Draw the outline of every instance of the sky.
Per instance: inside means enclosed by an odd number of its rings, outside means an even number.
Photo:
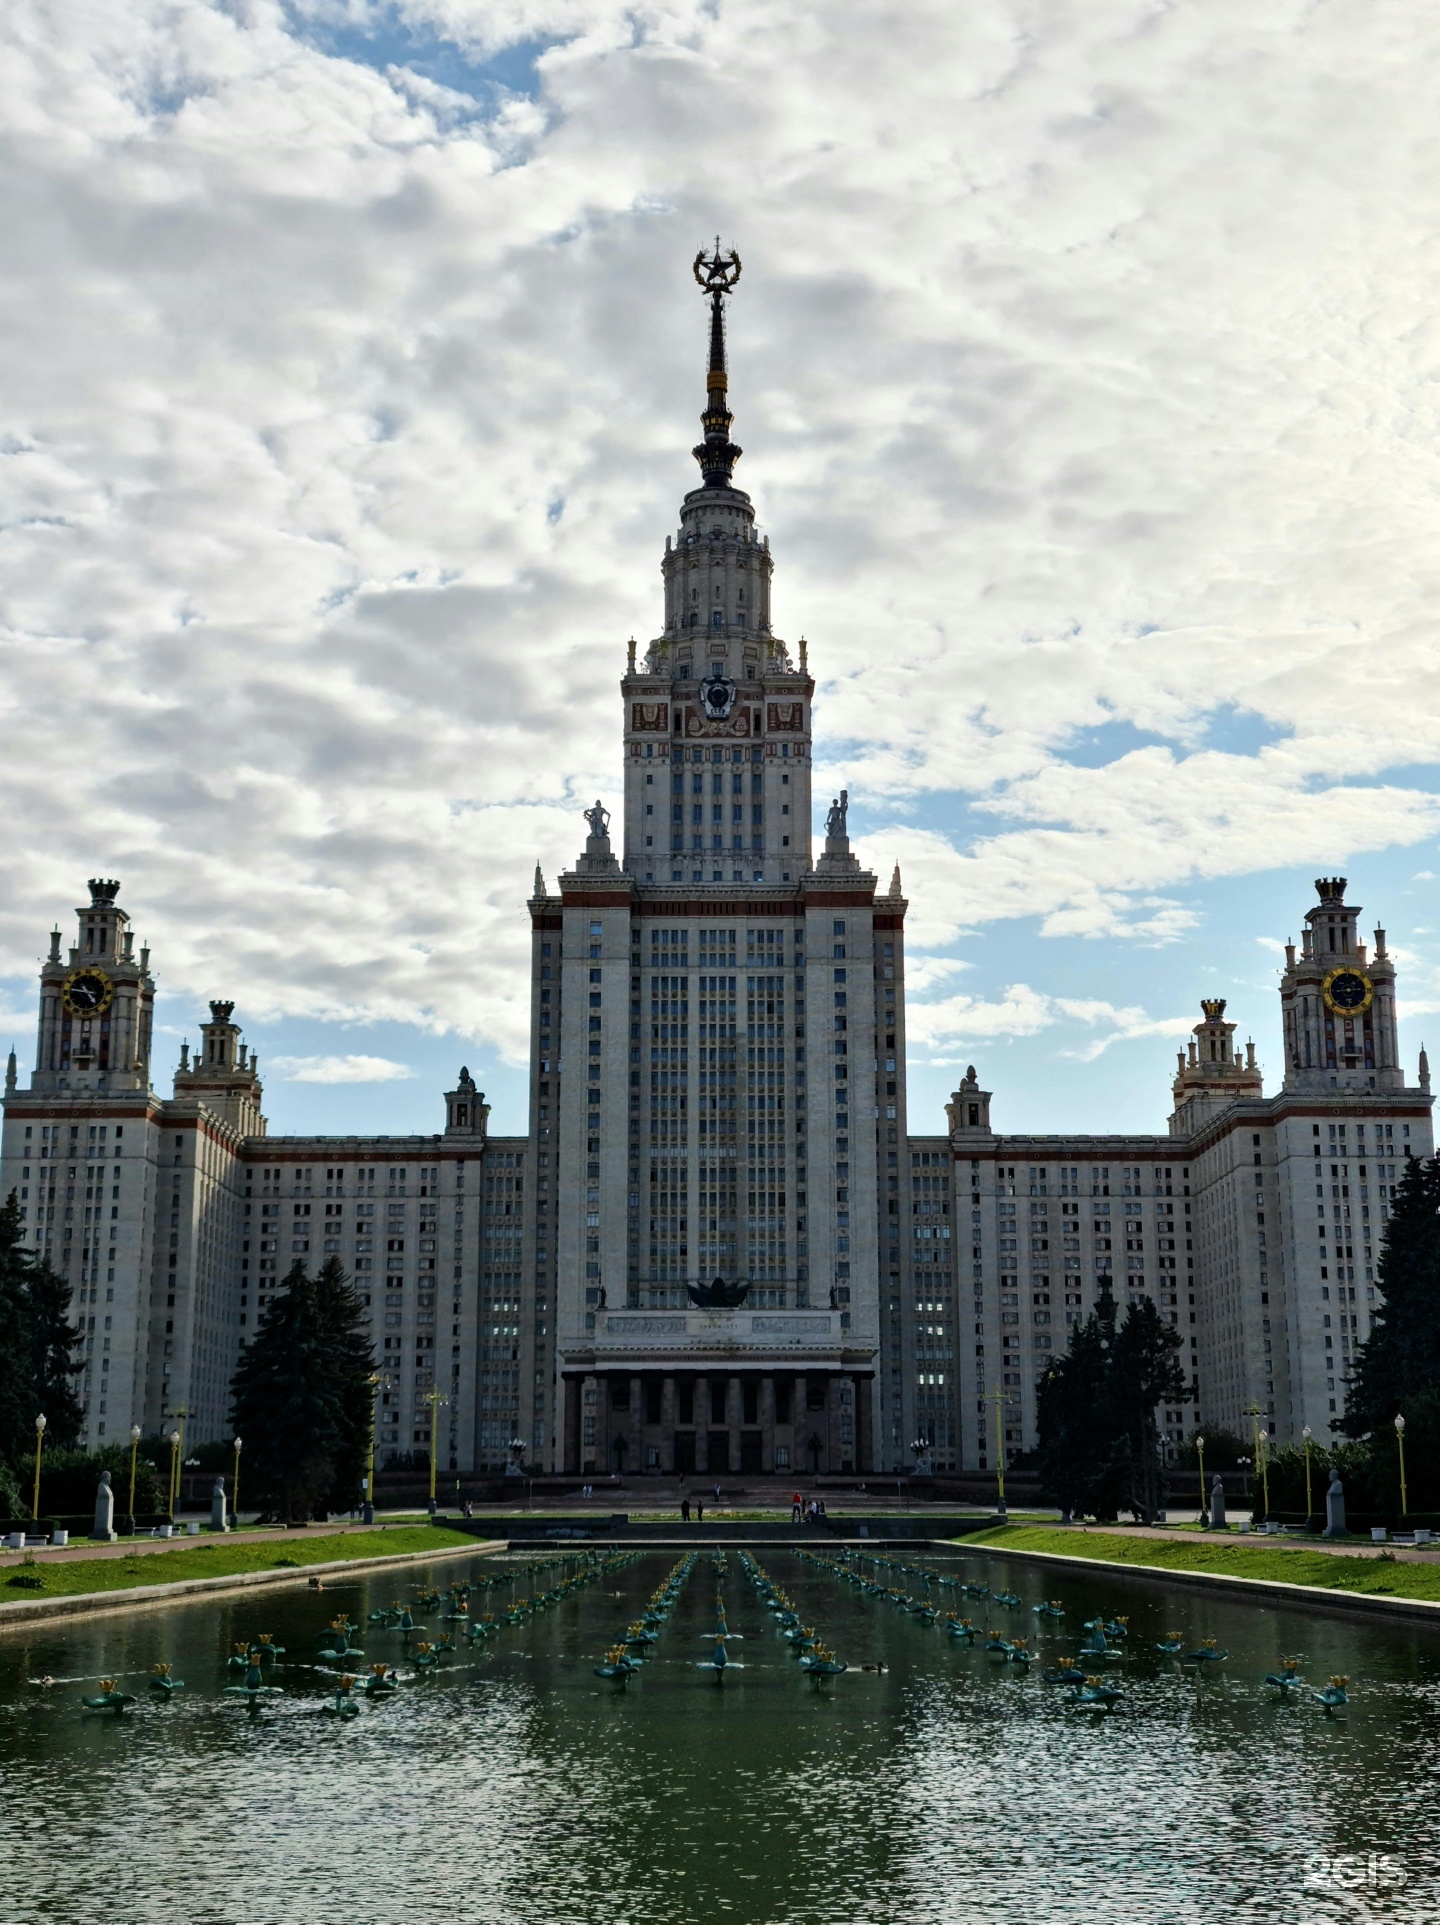
[[[620,4],[573,0],[9,0],[0,21],[0,1032],[32,1063],[37,965],[94,876],[116,877],[159,980],[154,1078],[163,1090],[210,997],[231,998],[261,1061],[272,1131],[434,1131],[461,1062],[489,1094],[494,1131],[523,1128],[531,876],[574,860],[594,796],[617,808],[625,642],[660,622],[660,555],[694,471],[706,323],[689,261],[718,232],[745,262],[729,321],[739,471],[774,550],[776,632],[807,638],[816,694],[816,803],[847,785],[855,847],[884,880],[898,860],[909,899],[910,1128],[943,1129],[942,1101],[973,1061],[1002,1130],[1163,1129],[1176,1048],[1216,993],[1279,1082],[1278,969],[1321,875],[1342,872],[1397,956],[1406,1058],[1440,1037],[1437,361],[1440,357],[1440,15],[1417,0],[969,0]]]

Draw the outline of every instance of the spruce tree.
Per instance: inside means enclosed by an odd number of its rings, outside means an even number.
[[[83,1408],[73,1385],[77,1368],[72,1355],[80,1332],[68,1320],[70,1285],[53,1271],[47,1259],[24,1247],[24,1231],[14,1190],[0,1208],[0,1458],[16,1472],[26,1460],[33,1464],[36,1415],[47,1417],[46,1441],[63,1448],[75,1444],[83,1425]]]
[[[298,1260],[262,1314],[254,1336],[242,1352],[231,1386],[233,1428],[245,1441],[245,1464],[252,1493],[277,1508],[285,1522],[308,1521],[333,1484],[345,1427],[345,1413],[329,1363],[326,1333],[319,1317],[316,1288]]]
[[[1440,1159],[1410,1159],[1392,1201],[1381,1249],[1377,1280],[1384,1299],[1373,1330],[1360,1350],[1347,1402],[1344,1430],[1352,1437],[1383,1434],[1392,1427],[1395,1414],[1412,1413],[1422,1400],[1440,1396]]]
[[[1052,1359],[1037,1388],[1037,1449],[1034,1460],[1044,1485],[1068,1514],[1102,1514],[1107,1506],[1103,1486],[1110,1445],[1105,1423],[1110,1325],[1094,1312],[1082,1323],[1072,1328],[1068,1354]]]
[[[1111,1427],[1117,1459],[1122,1450],[1128,1462],[1129,1488],[1125,1499],[1149,1521],[1160,1508],[1160,1454],[1156,1409],[1161,1403],[1178,1401],[1186,1394],[1186,1381],[1178,1356],[1181,1342],[1178,1328],[1164,1321],[1152,1299],[1146,1296],[1129,1305],[1115,1338],[1108,1386]]]
[[[333,1448],[334,1469],[329,1495],[330,1508],[345,1509],[358,1505],[369,1456],[373,1405],[374,1356],[364,1306],[337,1256],[326,1259],[314,1282],[315,1311],[320,1327],[326,1334],[327,1371],[332,1381],[339,1414],[339,1426]]]
[[[254,1337],[243,1351],[232,1384],[232,1423],[245,1442],[245,1463],[251,1490],[277,1507],[288,1522],[307,1518],[320,1508],[347,1508],[357,1503],[369,1449],[372,1394],[373,1354],[361,1303],[339,1259],[330,1258],[313,1281],[297,1260],[262,1315]]]
[[[1068,1511],[1110,1519],[1126,1504],[1152,1517],[1159,1504],[1159,1448],[1155,1414],[1157,1403],[1184,1395],[1185,1383],[1178,1357],[1179,1332],[1163,1321],[1149,1297],[1131,1305],[1118,1329],[1114,1299],[1106,1294],[1083,1324],[1073,1327],[1068,1354],[1052,1362],[1038,1389],[1036,1463],[1046,1487]]]

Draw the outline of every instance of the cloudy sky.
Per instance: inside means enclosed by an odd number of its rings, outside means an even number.
[[[933,1127],[964,1063],[977,1062],[1001,1128],[1156,1128],[1199,995],[1221,993],[1278,1076],[1277,965],[1321,874],[1340,868],[1403,962],[1404,1045],[1439,1042],[1439,355],[1440,15],[1419,0],[904,0],[682,0],[652,6],[581,0],[14,0],[0,14],[0,1023],[30,1061],[36,964],[95,874],[117,876],[161,982],[160,1084],[211,994],[232,997],[263,1059],[272,1129],[430,1129],[461,1060],[491,1093],[497,1129],[521,1125],[530,876],[577,853],[583,802],[616,796],[624,641],[656,630],[661,547],[692,478],[705,324],[688,261],[718,231],[745,259],[730,332],[741,473],[775,549],[777,629],[807,638],[819,680],[817,791],[848,783],[862,851],[884,877],[898,858],[911,902],[911,1128]]]

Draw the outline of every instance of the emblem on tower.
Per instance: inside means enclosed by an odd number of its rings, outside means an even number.
[[[692,451],[701,468],[704,488],[727,488],[732,485],[733,468],[742,451],[729,437],[733,419],[726,401],[728,382],[725,347],[724,300],[733,290],[741,275],[741,261],[735,249],[724,254],[717,236],[713,255],[707,257],[703,249],[697,253],[693,265],[694,278],[711,303],[710,347],[707,375],[707,404],[701,419],[705,439]]]
[[[703,291],[717,299],[733,289],[741,275],[742,265],[739,256],[733,249],[726,255],[722,255],[718,235],[713,256],[707,258],[703,249],[697,253],[693,266],[694,277]]]
[[[703,712],[708,719],[717,721],[724,720],[730,713],[736,698],[735,684],[720,672],[715,672],[700,685],[699,693]]]

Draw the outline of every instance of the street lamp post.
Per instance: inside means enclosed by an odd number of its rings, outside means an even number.
[[[362,1509],[362,1521],[368,1524],[373,1523],[375,1518],[375,1454],[378,1419],[378,1398],[381,1379],[379,1373],[372,1373],[368,1380],[372,1394],[367,1477],[365,1483],[365,1499]]]
[[[177,1519],[182,1493],[183,1463],[185,1421],[188,1415],[188,1407],[181,1406],[174,1412],[179,1424],[171,1439],[174,1453],[171,1504],[171,1520]]]
[[[236,1531],[240,1528],[239,1497],[240,1458],[242,1447],[242,1439],[238,1436],[233,1441],[232,1507],[234,1514]]]
[[[1394,1420],[1399,1456],[1399,1469],[1401,1492],[1401,1522],[1408,1511],[1408,1501],[1404,1452],[1405,1418],[1398,1413]]]
[[[1245,1408],[1244,1414],[1252,1416],[1253,1457],[1251,1461],[1254,1469],[1259,1472],[1262,1466],[1262,1451],[1260,1439],[1260,1418],[1264,1413],[1257,1402]],[[1251,1496],[1252,1524],[1253,1522],[1253,1490]]]
[[[1262,1483],[1262,1502],[1267,1524],[1269,1520],[1268,1485],[1268,1429],[1260,1428],[1257,1434],[1257,1440],[1259,1452],[1259,1466]]]
[[[131,1453],[128,1510],[131,1534],[135,1533],[135,1492],[138,1444],[142,1434],[141,1427],[135,1423],[130,1429]]]
[[[1204,1436],[1197,1433],[1195,1440],[1198,1455],[1200,1494],[1200,1519],[1202,1528],[1208,1528],[1209,1516],[1204,1473]]]
[[[996,1416],[997,1464],[997,1515],[1003,1517],[1007,1515],[1004,1481],[1005,1465],[1003,1404],[1005,1400],[1004,1390],[998,1388],[990,1394],[995,1404]]]
[[[37,1520],[39,1516],[39,1499],[43,1438],[47,1421],[44,1415],[40,1413],[35,1420],[36,1442],[35,1467],[32,1505],[32,1517]]]
[[[1306,1482],[1306,1496],[1307,1506],[1306,1517],[1307,1531],[1313,1513],[1311,1448],[1312,1430],[1308,1425],[1302,1428]]]
[[[432,1518],[437,1509],[436,1492],[438,1433],[438,1409],[448,1404],[448,1400],[440,1396],[437,1388],[432,1388],[423,1399],[431,1407],[430,1445],[429,1510]]]

